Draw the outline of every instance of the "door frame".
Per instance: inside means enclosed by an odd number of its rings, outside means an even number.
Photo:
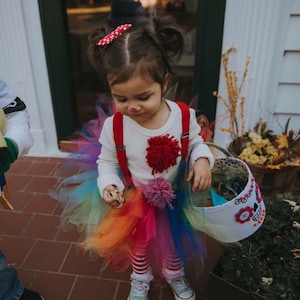
[[[48,71],[49,81],[52,99],[58,142],[63,139],[66,139],[75,129],[75,111],[72,99],[72,92],[70,80],[70,58],[67,41],[68,40],[66,6],[66,0],[38,0],[45,50]]]
[[[201,113],[205,114],[210,121],[214,121],[215,119],[217,103],[217,98],[211,93],[218,90],[221,58],[222,52],[223,32],[226,4],[226,0],[198,0],[198,13],[196,51],[194,78],[194,95],[198,95],[198,108]]]

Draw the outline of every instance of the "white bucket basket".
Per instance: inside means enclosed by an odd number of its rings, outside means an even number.
[[[231,154],[222,148],[213,144],[208,145],[215,147],[227,155],[225,158],[216,158],[214,167],[212,171],[212,184],[213,190],[209,192],[194,193],[191,198],[194,209],[200,213],[204,214],[205,218],[210,222],[217,225],[223,225],[225,230],[229,230],[230,234],[224,236],[220,241],[226,243],[236,242],[244,239],[248,237],[258,230],[263,223],[266,212],[265,206],[260,189],[253,176],[247,164],[243,161],[230,156]],[[212,206],[214,197],[218,203],[216,206]],[[210,200],[211,205],[207,204]]]

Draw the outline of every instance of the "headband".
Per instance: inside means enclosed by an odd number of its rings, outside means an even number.
[[[117,27],[117,28],[107,35],[101,39],[100,39],[96,45],[100,46],[104,46],[109,44],[113,42],[115,39],[121,35],[126,31],[132,27],[132,24],[124,24]]]

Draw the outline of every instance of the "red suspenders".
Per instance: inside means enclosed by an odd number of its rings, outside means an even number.
[[[123,140],[123,116],[120,112],[116,112],[113,118],[113,128],[114,138],[116,146],[116,149],[118,161],[123,174],[126,180],[129,185],[132,185],[132,180],[130,171],[128,170],[127,163],[125,148]]]
[[[189,135],[190,116],[190,112],[189,108],[185,103],[181,102],[176,102],[177,104],[180,108],[182,112],[182,133],[181,138],[182,148],[181,152],[183,153],[181,155],[183,160],[186,159],[187,153],[188,153]]]
[[[116,112],[113,118],[113,128],[114,138],[116,146],[117,156],[120,167],[126,180],[129,185],[133,185],[131,175],[128,169],[127,164],[126,153],[123,138],[123,117],[122,113]],[[182,145],[181,154],[183,161],[186,157],[188,152],[189,136],[190,112],[189,107],[185,103],[181,102],[176,102],[180,108],[182,113],[182,130],[181,141]]]

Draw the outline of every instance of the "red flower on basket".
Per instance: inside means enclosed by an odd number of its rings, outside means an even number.
[[[165,208],[168,204],[169,208],[173,209],[171,202],[175,197],[175,195],[173,191],[172,186],[166,179],[162,178],[157,178],[153,180],[145,187],[144,191],[144,195],[147,200],[148,203],[157,207],[161,209]]]
[[[171,166],[176,165],[177,159],[180,155],[181,149],[178,140],[168,134],[167,135],[154,137],[148,140],[149,147],[146,149],[147,153],[146,158],[148,164],[152,169],[152,176],[156,173],[161,173],[166,170]]]
[[[244,223],[250,221],[250,220],[252,217],[254,213],[252,208],[248,206],[249,207],[243,208],[237,213],[235,217],[236,217],[236,221],[243,224]]]

